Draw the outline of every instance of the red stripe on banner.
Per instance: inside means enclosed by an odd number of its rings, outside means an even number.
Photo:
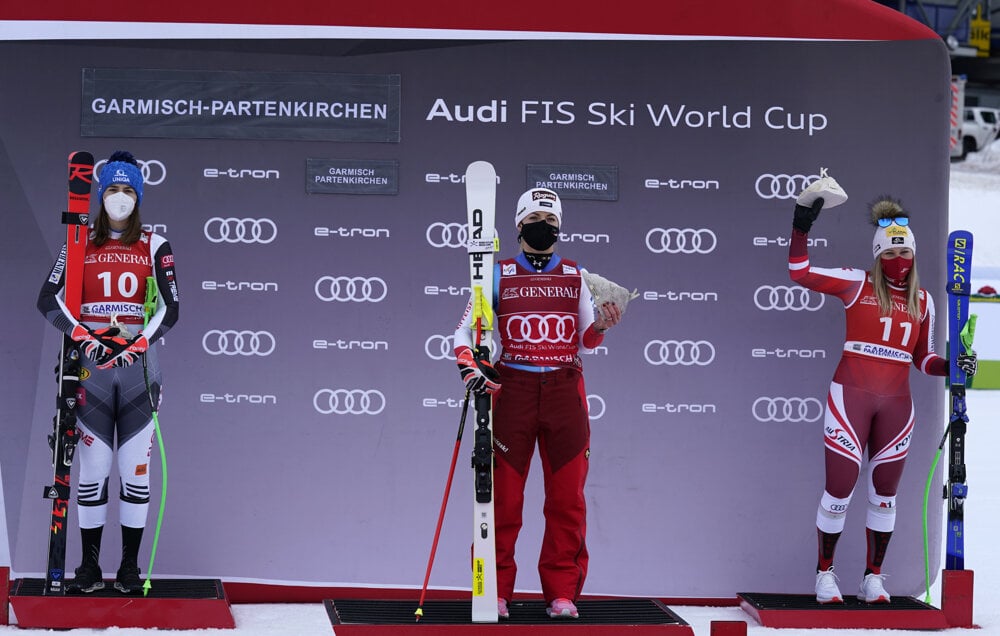
[[[0,567],[0,625],[7,625],[9,621],[9,567]]]
[[[496,4],[441,0],[435,2],[327,3],[239,3],[225,0],[209,3],[192,0],[158,3],[109,0],[98,3],[65,2],[7,3],[0,9],[0,20],[93,21],[141,23],[186,23],[320,26],[616,34],[665,35],[700,37],[792,38],[851,40],[905,40],[940,39],[931,29],[893,9],[868,0],[829,0],[825,2],[805,2],[798,0],[718,0],[708,5],[697,1],[652,3],[635,0],[611,5],[595,0],[553,0],[547,3],[523,2]]]

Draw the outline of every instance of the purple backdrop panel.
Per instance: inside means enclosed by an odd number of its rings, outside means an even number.
[[[841,303],[792,286],[786,270],[793,196],[827,167],[852,197],[846,205],[823,213],[811,237],[815,265],[868,267],[871,260],[865,202],[886,191],[904,198],[919,236],[922,280],[934,295],[943,288],[943,242],[946,230],[948,59],[939,41],[840,43],[755,41],[368,43],[361,52],[345,42],[0,43],[4,57],[22,61],[0,70],[4,85],[23,87],[0,95],[1,201],[17,221],[19,251],[0,251],[7,271],[20,273],[8,296],[16,327],[0,334],[5,351],[32,333],[40,342],[7,398],[12,414],[0,446],[14,569],[36,575],[43,569],[47,502],[36,495],[50,477],[45,436],[51,426],[51,366],[58,339],[32,308],[40,282],[63,237],[56,213],[65,205],[63,157],[85,147],[100,158],[127,147],[141,160],[147,185],[142,215],[174,248],[183,309],[180,321],[160,346],[165,383],[161,420],[170,460],[169,500],[156,565],[160,574],[311,584],[420,586],[462,403],[450,336],[468,297],[461,174],[473,159],[491,160],[499,172],[497,218],[503,256],[515,253],[514,201],[528,183],[543,178],[575,191],[566,198],[561,253],[641,294],[604,345],[584,359],[592,421],[592,462],[587,493],[591,571],[587,593],[730,597],[739,590],[809,592],[815,563],[815,512],[823,481],[822,406],[844,337]],[[253,83],[255,100],[282,99],[262,81],[280,72],[291,78],[381,77],[398,87],[398,141],[361,142],[362,137],[287,139],[260,121],[201,122],[197,137],[153,137],[118,120],[114,138],[90,136],[81,119],[84,69],[126,68],[132,81],[150,69],[169,96],[185,78],[220,72]],[[899,497],[899,519],[886,564],[898,595],[922,590],[920,503],[926,472],[943,425],[941,381],[913,374],[918,427]],[[471,482],[462,459],[445,522],[432,585],[468,588]],[[539,589],[534,564],[542,535],[540,471],[533,469],[519,551],[519,590]],[[858,492],[839,551],[838,568],[848,579],[864,569],[864,492]],[[930,521],[934,545],[940,543],[941,510],[934,506]],[[590,178],[615,190],[579,196]],[[231,125],[251,126],[255,138],[238,138]],[[116,554],[116,532],[108,532],[105,554]],[[158,505],[160,469],[154,468],[152,491]],[[322,173],[333,188],[310,187]],[[71,534],[70,567],[80,546]]]

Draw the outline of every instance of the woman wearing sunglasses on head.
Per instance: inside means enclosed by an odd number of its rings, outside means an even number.
[[[840,298],[846,309],[846,336],[843,353],[830,385],[824,422],[825,458],[825,487],[817,511],[818,552],[816,598],[819,603],[843,603],[833,570],[834,549],[845,525],[846,513],[861,470],[863,452],[868,452],[866,529],[867,537],[866,567],[857,598],[868,603],[889,603],[881,567],[895,523],[895,499],[915,422],[909,384],[909,365],[928,375],[947,376],[948,362],[934,352],[933,337],[935,314],[932,297],[920,287],[916,264],[916,244],[907,213],[899,200],[882,196],[871,205],[871,217],[875,228],[872,246],[874,261],[869,271],[850,268],[826,269],[811,266],[807,251],[808,233],[824,205],[821,197],[808,206],[796,205],[789,254],[790,279],[809,289]],[[977,368],[975,353],[959,356],[957,363],[971,376]]]

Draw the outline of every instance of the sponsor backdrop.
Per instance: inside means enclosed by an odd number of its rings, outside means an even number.
[[[871,255],[865,204],[881,192],[901,196],[913,214],[923,281],[943,305],[943,246],[946,224],[948,67],[942,44],[929,40],[893,43],[736,41],[579,42],[306,42],[2,42],[4,91],[0,101],[0,195],[8,224],[3,241],[7,418],[1,448],[14,568],[21,576],[42,574],[49,503],[38,495],[51,476],[46,436],[51,426],[57,334],[33,309],[37,290],[64,237],[58,216],[65,204],[65,158],[72,149],[90,149],[99,159],[122,147],[139,157],[147,186],[142,218],[174,246],[182,304],[181,320],[160,346],[165,382],[161,419],[169,455],[169,498],[156,567],[160,574],[299,584],[420,587],[463,396],[449,338],[468,296],[463,173],[469,162],[485,158],[497,167],[501,255],[514,252],[513,203],[526,186],[552,186],[566,198],[560,252],[640,293],[621,324],[584,363],[593,422],[589,490],[590,593],[728,597],[741,590],[807,591],[813,583],[815,510],[822,487],[822,408],[843,341],[842,305],[789,283],[786,260],[794,196],[827,168],[852,196],[847,205],[822,214],[811,237],[814,263],[868,267]],[[899,524],[886,564],[897,594],[922,590],[920,496],[943,422],[942,380],[914,375],[918,422],[899,500]],[[469,587],[471,476],[461,460],[432,581],[433,586]],[[538,590],[534,565],[541,536],[541,487],[532,478],[521,542],[519,589]],[[857,493],[837,563],[847,586],[864,568],[864,492]],[[113,572],[117,532],[107,532],[104,568]],[[929,525],[938,544],[942,517],[936,505]],[[69,566],[80,557],[74,522]],[[161,472],[153,455],[155,496]]]

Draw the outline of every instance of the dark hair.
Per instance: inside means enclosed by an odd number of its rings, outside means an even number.
[[[122,150],[117,150],[108,158],[107,163],[118,162],[124,162],[129,163],[138,167],[138,163],[134,156],[130,152]]]
[[[94,223],[90,238],[90,241],[99,246],[103,245],[110,237],[111,232],[110,219],[104,207],[102,202],[100,211]],[[138,240],[142,233],[142,223],[140,217],[138,204],[128,219],[126,228],[123,231],[119,239],[123,244],[130,245]]]

